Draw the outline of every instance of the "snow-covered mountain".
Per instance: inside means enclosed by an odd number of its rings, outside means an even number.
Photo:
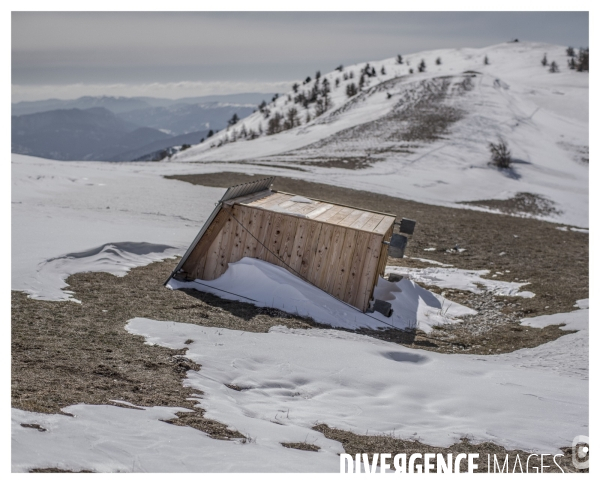
[[[292,164],[303,168],[302,177],[431,203],[457,206],[458,202],[513,198],[516,194],[531,193],[549,201],[551,209],[534,215],[586,227],[588,223],[588,154],[589,74],[568,69],[566,47],[546,44],[513,42],[477,49],[442,49],[403,56],[401,64],[397,57],[342,67],[319,77],[312,75],[261,109],[202,143],[175,156],[173,161],[219,161],[288,166]],[[514,161],[512,170],[499,170],[490,166],[489,142],[497,142],[500,137],[507,141]],[[559,72],[548,71],[553,60],[558,66]],[[545,55],[549,62],[545,67],[541,61]]]

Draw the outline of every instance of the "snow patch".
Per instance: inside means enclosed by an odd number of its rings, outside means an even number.
[[[45,287],[42,295],[33,297],[37,299],[52,300],[70,299],[76,301],[71,296],[71,292],[63,289],[68,285],[64,282],[68,276],[76,273],[87,272],[107,272],[117,276],[124,276],[132,268],[149,264],[153,262],[178,255],[182,250],[167,245],[142,242],[122,242],[106,244],[83,252],[67,254],[47,260],[39,265],[37,277],[45,282]]]
[[[453,265],[452,264],[448,264],[442,263],[438,261],[427,259],[415,257],[407,257],[407,258],[420,261],[426,263],[432,264],[444,267],[453,267]]]
[[[552,325],[562,325],[561,329],[566,330],[583,331],[587,332],[589,328],[589,299],[583,299],[577,301],[576,307],[580,308],[579,310],[568,313],[561,313],[549,315],[545,315],[529,318],[525,318],[521,320],[521,325],[537,328],[543,328]]]
[[[173,289],[190,288],[218,295],[223,298],[250,302],[256,306],[277,308],[292,314],[311,318],[320,323],[350,329],[367,328],[382,329],[393,328],[406,330],[417,327],[429,333],[432,326],[456,323],[461,315],[476,314],[474,310],[448,300],[422,288],[407,277],[394,284],[380,277],[374,292],[374,298],[391,302],[393,313],[389,318],[377,312],[365,314],[294,275],[285,269],[257,259],[244,258],[237,262],[229,264],[227,271],[217,279],[209,281],[179,281],[172,279],[167,286]]]
[[[189,172],[191,165],[177,167],[173,165],[154,163],[126,163],[64,162],[12,154],[11,176],[12,182],[12,219],[11,288],[41,299],[63,300],[70,297],[69,291],[62,291],[67,275],[78,272],[99,270],[121,275],[130,268],[183,253],[213,209],[215,200],[220,198],[225,190],[208,187],[197,187],[177,181],[164,179],[161,175],[177,172]]]
[[[286,437],[300,443],[306,439],[322,448],[320,452],[302,452],[281,446],[277,432],[271,432],[270,438],[262,438],[259,444],[252,442],[243,444],[241,440],[226,441],[210,438],[205,433],[189,427],[171,425],[163,421],[177,418],[175,413],[191,411],[183,408],[151,407],[122,408],[117,406],[79,404],[62,409],[75,417],[55,414],[44,414],[12,409],[12,472],[26,472],[31,469],[56,467],[75,471],[86,470],[97,472],[325,472],[339,471],[339,458],[336,454],[344,451],[338,442],[325,439],[323,435],[307,428],[286,429]],[[40,425],[48,431],[42,432],[20,426],[24,423]]]
[[[502,356],[450,355],[414,349],[356,334],[331,330],[293,330],[282,327],[271,328],[270,333],[252,333],[178,323],[135,318],[125,328],[132,333],[144,336],[149,343],[180,349],[187,339],[193,339],[186,356],[202,366],[200,371],[189,371],[184,384],[205,392],[201,403],[208,416],[256,438],[258,444],[271,439],[274,432],[280,439],[297,428],[308,429],[319,422],[361,434],[393,434],[398,438],[415,438],[432,445],[448,446],[467,435],[477,442],[492,441],[511,449],[551,452],[569,444],[574,435],[586,433],[588,420],[587,381],[563,375],[551,369],[556,362],[541,355],[546,345],[536,348],[537,352],[517,352]],[[225,384],[233,384],[245,389],[239,392],[230,390]]]
[[[522,283],[501,281],[485,279],[481,276],[489,274],[490,270],[467,270],[455,268],[442,268],[434,267],[418,269],[393,266],[387,266],[386,273],[406,274],[412,279],[418,282],[443,288],[451,288],[468,291],[479,294],[485,291],[489,291],[496,295],[507,296],[518,296],[526,298],[530,298],[536,295],[529,291],[520,291],[521,287],[528,284],[527,282]],[[495,273],[492,277],[496,277]]]

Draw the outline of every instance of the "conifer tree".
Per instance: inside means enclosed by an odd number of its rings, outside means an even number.
[[[589,71],[589,48],[585,49],[580,47],[578,54],[576,64],[576,69],[578,72]]]
[[[346,94],[348,97],[352,97],[357,94],[358,91],[356,85],[353,83],[355,82],[352,82],[346,85]]]

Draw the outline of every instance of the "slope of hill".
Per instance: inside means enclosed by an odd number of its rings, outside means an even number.
[[[189,145],[197,143],[202,139],[207,137],[209,130],[203,130],[172,137],[167,136],[163,139],[151,142],[127,151],[120,152],[120,153],[111,157],[106,161],[142,161],[140,160],[150,161],[154,160],[159,154],[158,152],[171,147],[180,146],[187,144]]]
[[[128,134],[136,130],[139,126],[123,120],[104,108],[92,108],[85,110],[75,109],[51,111],[20,116],[11,117],[12,130],[11,149],[13,153],[28,154],[62,160],[82,160],[89,159],[90,153],[102,151]]]
[[[223,129],[234,114],[241,118],[248,116],[256,109],[256,105],[212,102],[189,104],[179,103],[164,107],[156,107],[134,110],[120,115],[123,119],[133,123],[167,131],[174,135],[181,135],[196,131],[212,129],[216,130]],[[198,138],[195,143],[200,142]]]
[[[131,161],[157,150],[192,142],[197,144],[211,129],[217,131],[224,128],[234,114],[242,118],[252,113],[261,99],[269,99],[270,95],[258,93],[243,93],[234,95],[208,96],[175,100],[145,97],[132,98],[103,96],[99,97],[86,96],[73,100],[63,100],[53,99],[42,101],[16,103],[12,105],[13,125],[16,130],[13,135],[13,152],[63,160]],[[166,138],[184,136],[168,144]],[[130,136],[131,132],[137,128],[141,129]],[[95,120],[94,114],[104,116]]]
[[[460,206],[467,201],[482,208],[522,212],[518,201],[531,195],[526,214],[581,226],[588,226],[588,108],[589,75],[567,69],[568,58],[564,47],[537,43],[507,43],[480,49],[448,49],[406,55],[401,65],[396,58],[345,67],[304,83],[210,140],[175,156],[176,161],[222,161],[302,167],[306,179],[323,179],[328,183],[380,192],[430,203]],[[489,144],[501,138],[506,140],[512,152],[514,163],[510,170],[500,170],[489,166]],[[559,65],[559,72],[552,73],[540,63],[544,55]],[[424,72],[418,72],[421,61],[425,64]]]
[[[169,141],[174,137],[156,129],[146,127],[142,127],[126,134],[101,150],[90,155],[88,155],[88,159],[104,161],[129,161],[132,159],[124,154],[143,146],[157,142],[169,146],[176,144]]]

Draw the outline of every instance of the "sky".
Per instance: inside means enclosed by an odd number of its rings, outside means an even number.
[[[52,98],[72,99],[84,95],[149,96],[173,98],[242,92],[279,92],[288,90],[291,83],[319,71],[328,72],[340,64],[346,65],[432,49],[487,46],[515,39],[573,46],[589,46],[588,12],[12,12],[12,102]]]

